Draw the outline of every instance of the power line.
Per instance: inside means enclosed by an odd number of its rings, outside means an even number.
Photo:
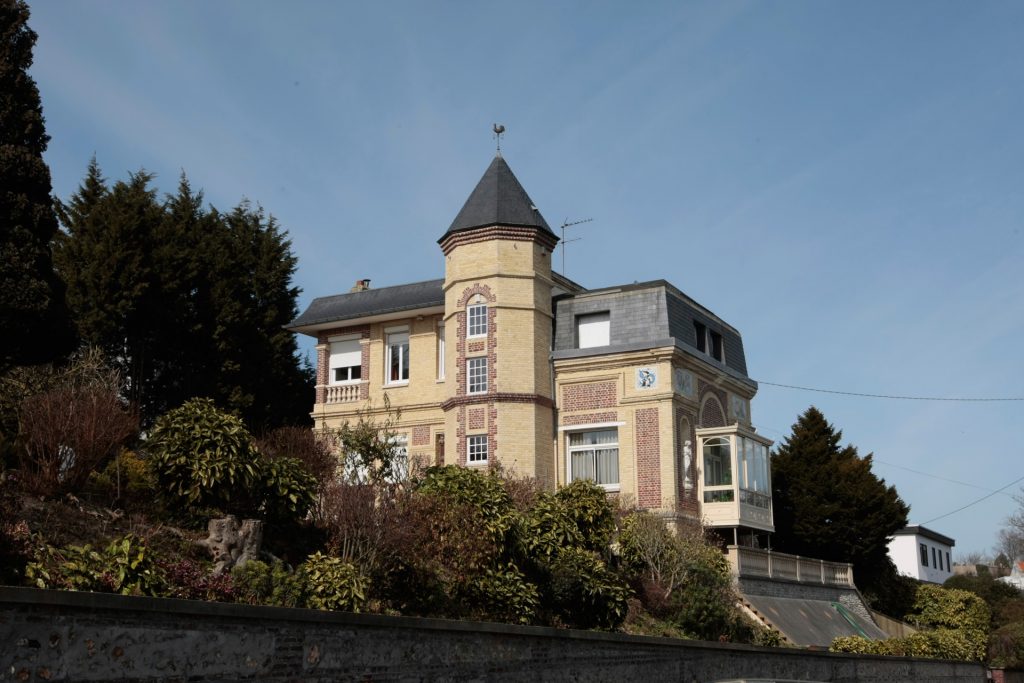
[[[970,503],[950,512],[931,519],[921,524],[927,524],[944,518],[957,513],[985,500],[1024,480],[1024,476],[999,489],[992,492]]]
[[[970,402],[1024,402],[1024,397],[975,398],[967,397],[937,397],[915,396],[896,395],[865,393],[824,389],[769,382],[761,380],[757,380],[759,384],[764,385],[814,392],[870,398],[921,401]]]
[[[877,458],[873,458],[874,462],[928,477],[973,488],[993,493],[998,493],[1001,491],[996,491],[989,488],[969,483],[936,475],[926,472],[894,464]],[[1012,495],[1007,493],[1002,494],[1012,498]]]

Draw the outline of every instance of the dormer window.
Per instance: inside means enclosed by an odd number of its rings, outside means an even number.
[[[723,338],[721,334],[708,328],[702,323],[694,321],[696,344],[696,348],[700,351],[723,363],[725,363]]]
[[[467,337],[477,337],[486,336],[488,331],[487,319],[488,315],[487,306],[480,304],[469,306],[467,310]]]
[[[577,332],[577,347],[581,349],[606,346],[610,345],[610,312],[602,312],[576,316]]]

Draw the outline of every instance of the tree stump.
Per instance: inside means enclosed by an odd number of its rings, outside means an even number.
[[[233,514],[223,518],[211,519],[208,524],[208,537],[198,543],[209,551],[214,562],[213,573],[217,575],[229,572],[236,566],[242,565],[249,561],[259,559],[259,555],[263,532],[263,522],[259,520],[247,519],[240,522]]]

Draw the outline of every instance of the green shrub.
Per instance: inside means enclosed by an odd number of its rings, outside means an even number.
[[[161,490],[173,500],[192,510],[208,506],[228,512],[251,513],[253,505],[250,494],[260,482],[260,466],[258,453],[253,446],[252,438],[240,419],[220,411],[211,399],[193,399],[176,409],[170,411],[158,419],[147,442],[152,467]]]
[[[560,550],[550,566],[551,578],[550,583],[551,603],[560,619],[568,625],[579,628],[595,628],[611,630],[619,626],[625,618],[628,610],[629,588],[607,566],[596,554],[581,548],[571,547]]]
[[[509,623],[529,624],[534,622],[539,605],[539,595],[537,586],[527,580],[525,576],[515,564],[510,562],[502,568],[488,569],[470,579],[466,597],[473,608],[473,616],[481,619]]]
[[[231,574],[235,599],[239,602],[248,604],[287,607],[303,607],[306,603],[306,589],[303,577],[280,562],[269,565],[261,561],[249,561],[243,565],[234,567]]]
[[[265,459],[260,462],[260,471],[263,511],[266,517],[271,520],[292,520],[304,518],[315,500],[317,485],[315,477],[307,471],[299,460],[286,457]]]
[[[727,562],[720,550],[708,542],[700,525],[679,522],[675,532],[668,529],[663,522],[647,512],[634,512],[623,520],[619,538],[620,550],[623,564],[631,575],[645,607],[653,613],[671,621],[691,636],[707,640],[718,640],[723,637],[729,638],[738,633],[740,616],[735,607],[736,599]]]
[[[133,534],[112,541],[103,552],[95,550],[89,545],[79,546],[72,545],[59,549],[45,544],[37,548],[33,561],[26,566],[26,578],[29,584],[41,588],[103,592],[110,592],[134,595],[161,595],[165,587],[165,581],[144,541]]]
[[[536,561],[547,562],[556,556],[562,548],[585,547],[585,539],[574,516],[562,500],[551,494],[542,493],[537,495],[533,506],[526,512],[523,527],[523,543],[530,557]]]
[[[990,608],[981,597],[972,592],[956,589],[949,589],[933,584],[922,584],[918,588],[912,611],[907,616],[907,621],[925,627],[946,628],[987,632],[991,618]]]
[[[1018,622],[1004,625],[992,633],[989,641],[988,652],[989,664],[994,667],[1019,669],[1024,667],[1024,623]]]
[[[93,473],[85,490],[86,496],[91,500],[98,501],[106,505],[117,505],[128,509],[152,511],[157,486],[156,481],[147,461],[136,452],[129,450],[122,450],[116,457],[112,459],[102,471]]]
[[[518,516],[512,500],[498,476],[491,474],[485,474],[463,467],[450,465],[446,466],[427,468],[416,485],[416,491],[424,495],[445,497],[458,504],[470,507],[478,511],[484,530],[490,538],[503,547],[518,521]]]
[[[577,480],[561,488],[555,494],[555,498],[563,504],[564,508],[580,532],[583,547],[602,554],[606,552],[615,529],[615,520],[614,511],[605,490],[590,480]]]
[[[909,621],[925,629],[907,637],[873,641],[858,637],[835,639],[830,649],[839,652],[947,659],[966,661],[984,661],[988,642],[988,626],[990,622],[990,612],[987,605],[978,595],[964,590],[948,589],[932,584],[922,584],[918,587],[912,611],[906,616]]]
[[[367,581],[355,565],[337,558],[324,555],[318,552],[309,557],[299,570],[306,588],[306,606],[316,609],[358,612],[366,603],[368,592]]]

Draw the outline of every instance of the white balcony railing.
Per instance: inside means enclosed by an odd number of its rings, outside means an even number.
[[[330,385],[325,387],[325,404],[331,404],[355,402],[360,400],[360,395],[361,383],[352,384]]]
[[[729,545],[727,549],[727,555],[734,575],[739,577],[770,578],[813,584],[848,586],[854,586],[851,564],[826,561],[742,546]]]

